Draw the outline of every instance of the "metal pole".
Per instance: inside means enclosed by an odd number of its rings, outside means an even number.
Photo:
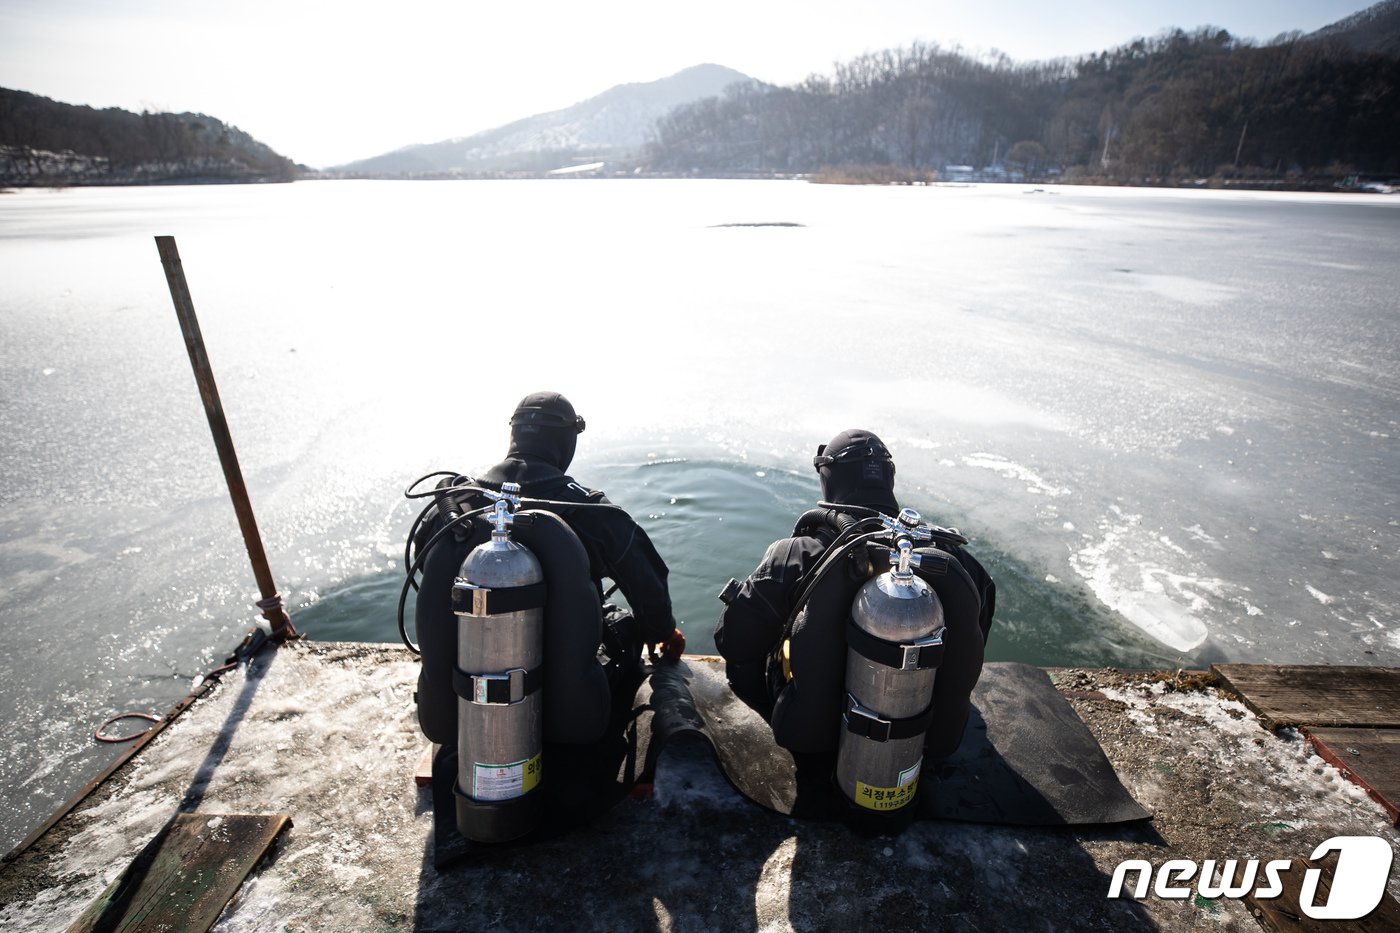
[[[156,236],[156,242],[218,455],[262,598],[257,604],[272,626],[274,639],[281,640],[298,637],[275,585],[237,458],[174,239],[170,236]]]

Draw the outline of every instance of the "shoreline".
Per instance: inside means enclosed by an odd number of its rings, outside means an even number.
[[[782,175],[760,174],[722,174],[632,173],[561,175],[541,172],[438,173],[418,175],[364,173],[307,172],[293,178],[267,176],[251,177],[176,177],[146,181],[131,179],[85,179],[73,177],[55,177],[24,181],[12,179],[0,180],[0,195],[25,190],[63,190],[74,188],[154,187],[289,184],[300,182],[337,181],[495,181],[538,180],[542,181],[655,180],[805,181],[809,183],[878,187],[1018,187],[1027,189],[1062,188],[1107,188],[1196,191],[1250,191],[1292,193],[1375,195],[1400,195],[1400,180],[1350,185],[1326,181],[1310,182],[1288,180],[1248,181],[1205,179],[1170,181],[1143,180],[1126,182],[1101,179],[972,180],[888,181],[821,181],[812,174]]]

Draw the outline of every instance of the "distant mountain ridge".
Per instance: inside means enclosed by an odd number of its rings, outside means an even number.
[[[580,161],[608,161],[633,155],[643,147],[654,124],[675,107],[722,94],[730,85],[758,83],[741,72],[715,64],[701,64],[653,82],[621,84],[564,109],[535,115],[466,137],[410,146],[381,155],[338,166],[332,171],[350,173],[408,175],[521,171],[530,172],[550,171]]]
[[[1400,55],[1400,0],[1383,0],[1374,5],[1310,34],[1309,39],[1327,39],[1339,41],[1358,51],[1379,53],[1389,55]]]

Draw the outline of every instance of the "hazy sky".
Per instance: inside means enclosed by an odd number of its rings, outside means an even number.
[[[861,3],[856,0],[710,0],[680,4],[619,0],[595,2],[445,0],[441,2],[326,0],[0,0],[0,86],[94,107],[202,112],[234,124],[294,160],[322,168],[405,146],[461,136],[583,100],[616,84],[660,78],[695,64],[713,61],[775,84],[791,83],[861,54],[923,41],[975,51],[999,50],[1019,61],[1069,56],[1111,47],[1173,27],[1221,26],[1237,36],[1266,40],[1289,30],[1311,31],[1371,5],[1365,0],[1088,0],[897,0]]]

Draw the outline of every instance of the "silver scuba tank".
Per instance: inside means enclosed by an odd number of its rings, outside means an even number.
[[[930,587],[912,571],[919,558],[913,552],[913,539],[924,537],[917,512],[905,508],[898,519],[888,521],[896,536],[895,549],[891,551],[891,569],[866,582],[856,596],[847,630],[846,706],[839,738],[836,778],[844,797],[866,812],[892,814],[914,801],[922,759],[924,735],[930,722],[936,669],[942,655],[944,613],[940,600]]]
[[[496,499],[492,537],[468,553],[453,589],[453,608],[458,621],[457,660],[454,682],[458,696],[458,829],[466,838],[480,842],[503,842],[533,830],[541,810],[539,788],[542,776],[542,675],[544,620],[543,575],[539,559],[527,548],[511,538],[512,508],[519,506],[519,485],[506,483]]]

